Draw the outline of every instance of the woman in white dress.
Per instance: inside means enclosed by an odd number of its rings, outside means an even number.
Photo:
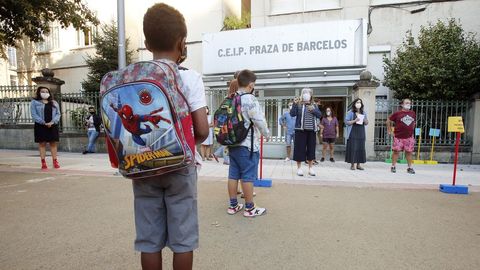
[[[207,112],[208,123],[210,127],[209,130],[209,134],[207,138],[204,142],[201,143],[201,147],[200,151],[202,158],[203,162],[204,161],[206,160],[211,161],[212,150],[213,144],[213,139],[214,135],[213,130],[213,118],[210,114],[209,108],[208,107],[206,108]]]

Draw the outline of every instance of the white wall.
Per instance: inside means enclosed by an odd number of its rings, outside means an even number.
[[[463,26],[464,30],[477,33],[477,38],[480,31],[480,20],[477,18],[480,11],[480,1],[476,0],[465,0],[453,2],[433,3],[425,6],[426,10],[422,12],[411,14],[408,10],[412,10],[423,6],[413,7],[406,7],[407,10],[392,8],[381,8],[374,9],[371,15],[371,22],[373,27],[373,31],[368,37],[368,46],[390,46],[391,50],[390,54],[393,56],[396,50],[403,40],[407,31],[412,30],[413,35],[417,35],[421,26],[427,25],[431,22],[434,23],[438,20],[446,21],[450,18],[454,18],[459,19]],[[368,14],[369,5],[388,4],[405,2],[405,0],[344,0],[340,1],[340,8],[305,13],[297,12],[290,14],[276,15],[272,15],[272,9],[271,5],[273,0],[256,0],[252,2],[252,27],[255,28],[269,26],[311,22],[316,21],[346,20],[350,19],[367,18]],[[367,67],[377,78],[383,78],[383,74],[378,73],[384,69],[379,66],[381,57],[378,52],[373,52],[369,57],[369,62]],[[279,1],[288,6],[289,4],[292,11],[299,8],[295,0],[291,1]],[[383,95],[389,91],[381,86],[376,94]]]
[[[40,70],[46,67],[54,70],[55,76],[67,82],[62,88],[69,92],[78,91],[81,87],[81,82],[88,72],[85,62],[86,57],[95,53],[94,46],[81,47],[77,46],[77,31],[70,26],[69,28],[60,30],[60,47],[47,53],[37,54],[34,50],[34,45],[27,42],[22,43],[23,48],[20,53],[19,77],[22,78],[21,84],[31,83],[30,78],[40,75]],[[205,0],[201,1],[183,0],[169,0],[162,1],[178,9],[185,16],[188,32],[187,42],[188,46],[188,57],[184,65],[201,72],[202,63],[201,58],[202,51],[200,42],[203,33],[216,32],[220,31],[223,25],[223,20],[226,15],[233,14],[240,15],[241,5],[241,0]],[[151,54],[145,49],[143,31],[143,16],[147,9],[159,1],[153,0],[132,1],[128,0],[125,3],[126,35],[130,40],[130,49],[134,50],[133,61],[152,59]],[[86,0],[87,5],[90,9],[96,12],[97,16],[102,23],[108,23],[116,18],[116,0]]]

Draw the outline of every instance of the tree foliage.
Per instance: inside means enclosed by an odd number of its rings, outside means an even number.
[[[85,59],[89,69],[87,77],[82,83],[83,89],[88,92],[99,92],[100,82],[105,73],[118,69],[118,32],[116,23],[113,21],[110,23],[102,26],[99,34],[93,38],[96,50],[96,55],[90,55]],[[133,51],[129,50],[128,51],[129,39],[126,39],[125,49],[126,47],[126,60],[127,64],[131,63]]]
[[[465,33],[460,24],[452,18],[446,23],[439,21],[434,25],[430,24],[426,27],[421,27],[417,43],[411,32],[407,32],[406,39],[396,52],[396,57],[391,60],[384,58],[385,78],[384,85],[395,91],[395,97],[400,99],[408,97],[418,100],[467,100],[474,94],[480,91],[480,45],[473,33]]]
[[[228,16],[224,18],[223,25],[223,29],[221,30],[235,30],[239,29],[250,28],[251,24],[251,17],[249,13],[246,14],[240,18],[239,18],[234,15]]]
[[[10,46],[15,47],[18,40],[25,36],[34,42],[43,41],[43,36],[48,34],[50,30],[50,23],[55,21],[59,22],[62,27],[65,28],[71,25],[77,29],[87,30],[91,24],[96,25],[99,23],[94,13],[80,0],[0,0],[0,56],[5,57],[4,46]]]

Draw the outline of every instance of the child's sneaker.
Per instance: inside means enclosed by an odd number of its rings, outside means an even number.
[[[316,174],[314,170],[312,169],[314,168],[310,168],[309,171],[309,175],[312,176],[316,176]]]
[[[249,209],[245,209],[244,212],[244,217],[253,217],[260,216],[266,213],[266,210],[267,209],[254,206],[253,208]]]
[[[396,173],[396,167],[392,166],[391,169],[391,173]]]
[[[227,212],[229,215],[233,215],[242,210],[243,208],[243,204],[237,203],[238,204],[234,207],[230,206],[227,210]]]
[[[302,169],[298,169],[297,171],[297,175],[300,176],[304,176],[303,170]]]
[[[407,173],[411,174],[415,174],[415,172],[413,168],[408,168],[407,171]]]

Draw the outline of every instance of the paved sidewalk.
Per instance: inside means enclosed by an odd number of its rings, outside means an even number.
[[[416,175],[406,174],[407,164],[397,164],[397,174],[390,173],[390,164],[382,162],[368,162],[364,165],[365,171],[350,170],[350,165],[342,161],[338,161],[334,163],[326,161],[314,166],[316,176],[307,176],[301,177],[296,175],[297,169],[296,162],[292,161],[286,162],[282,160],[264,160],[263,165],[263,178],[272,178],[274,182],[280,182],[342,186],[354,186],[359,187],[363,186],[386,187],[419,188],[432,188],[437,189],[439,184],[452,182],[453,170],[453,164],[425,165],[415,165]],[[459,165],[457,168],[457,184],[469,185],[471,191],[480,191],[480,165]],[[213,161],[205,161],[199,174],[202,176],[211,177],[228,176],[228,166],[221,163],[224,161],[220,158],[220,163]],[[305,175],[307,175],[307,168],[306,164],[301,164]]]
[[[365,171],[351,171],[349,165],[338,158],[336,163],[326,161],[314,166],[317,176],[308,176],[300,177],[296,175],[296,163],[292,161],[286,162],[282,160],[264,160],[263,165],[264,172],[262,177],[273,179],[274,183],[287,183],[310,184],[338,186],[369,187],[437,189],[440,183],[451,183],[453,172],[453,164],[425,165],[415,165],[416,175],[406,174],[406,164],[397,164],[397,174],[390,173],[390,164],[382,162],[368,162],[364,165]],[[62,166],[61,170],[53,171],[53,173],[77,175],[95,175],[117,177],[115,169],[111,168],[106,154],[95,154],[83,155],[79,153],[65,153],[59,153],[59,160]],[[38,151],[12,150],[0,150],[0,165],[2,171],[39,171]],[[461,165],[457,166],[457,184],[469,185],[472,192],[480,192],[480,165]],[[222,164],[223,160],[221,158],[219,164],[215,161],[204,161],[199,174],[202,180],[213,180],[226,179],[228,174],[228,166]],[[306,165],[302,164],[305,174],[307,173]],[[47,158],[49,165],[51,160]]]

